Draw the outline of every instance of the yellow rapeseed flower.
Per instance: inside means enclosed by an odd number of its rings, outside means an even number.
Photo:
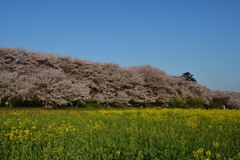
[[[201,148],[197,150],[198,155],[199,154],[203,154],[204,149],[202,148]]]
[[[29,132],[29,130],[24,130],[24,131],[27,135]]]
[[[217,154],[215,155],[216,159],[220,158],[220,154]]]
[[[65,131],[68,132],[69,131],[69,127],[65,128]]]
[[[193,154],[196,159],[198,158],[198,156],[197,152],[193,151]]]
[[[117,150],[116,153],[117,157],[119,157],[121,152],[119,151],[121,150]]]
[[[222,131],[223,130],[223,126],[220,126],[219,129],[219,131]]]
[[[240,158],[240,151],[237,155],[238,158]]]
[[[12,132],[10,132],[9,135],[10,140],[12,140],[14,136],[14,133]]]
[[[206,154],[207,157],[210,157],[211,155],[211,151],[207,151]]]
[[[199,148],[197,151],[193,151],[194,158],[197,159],[199,158],[200,155],[200,158],[203,154],[204,150],[203,148]]]
[[[213,142],[214,149],[215,148],[219,148],[220,144],[217,142]]]

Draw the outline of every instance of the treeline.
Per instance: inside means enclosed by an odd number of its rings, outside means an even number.
[[[65,56],[61,56],[50,54],[45,54],[33,51],[27,51],[23,49],[7,48],[0,48],[0,106],[19,106],[17,105],[31,106],[35,105],[49,107],[71,106],[78,107],[86,103],[99,104],[104,104],[107,106],[125,106],[129,105],[142,106],[167,106],[202,107],[223,107],[240,109],[240,92],[213,92],[204,86],[187,80],[180,76],[169,76],[163,71],[148,65],[125,68],[123,68],[116,64],[110,63],[99,63],[86,61]]]

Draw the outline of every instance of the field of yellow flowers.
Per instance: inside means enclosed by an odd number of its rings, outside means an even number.
[[[139,110],[105,110],[83,111],[71,111],[67,110],[59,111],[50,110],[40,111],[13,111],[6,113],[0,113],[0,160],[20,159],[24,160],[55,159],[65,159],[69,160],[84,159],[84,160],[91,159],[107,160],[118,159],[127,159],[131,160],[136,159],[198,159],[240,159],[240,111],[234,110],[203,110],[163,109],[159,110],[151,109],[145,109]]]

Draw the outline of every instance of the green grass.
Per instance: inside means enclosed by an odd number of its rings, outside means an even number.
[[[6,160],[13,159],[22,159],[26,160],[43,159],[128,159],[206,159],[226,159],[230,158],[235,159],[240,159],[240,111],[232,110],[198,110],[168,109],[156,110],[152,109],[136,110],[75,110],[20,110],[5,112],[1,113],[0,125],[0,159]]]

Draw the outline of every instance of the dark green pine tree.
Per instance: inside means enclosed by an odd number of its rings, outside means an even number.
[[[192,76],[194,75],[189,72],[186,72],[181,75],[181,76],[185,78],[187,81],[191,81],[197,83],[197,80]]]

